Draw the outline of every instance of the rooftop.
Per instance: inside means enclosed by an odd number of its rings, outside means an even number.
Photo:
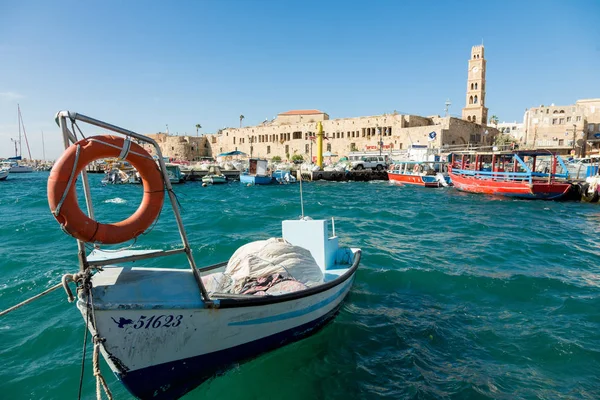
[[[312,110],[291,110],[283,113],[277,114],[280,115],[308,115],[321,114],[325,114],[324,112],[314,109],[310,109]]]

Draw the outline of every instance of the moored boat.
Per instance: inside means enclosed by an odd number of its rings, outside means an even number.
[[[449,175],[455,187],[462,191],[527,199],[557,200],[565,196],[571,187],[571,183],[567,181],[568,176],[567,167],[559,155],[546,150],[524,150],[522,151],[481,153],[472,152],[452,154],[452,161],[449,167]]]
[[[247,171],[243,171],[240,175],[240,182],[245,184],[252,185],[263,185],[272,184],[274,180],[268,168],[268,161],[261,159],[249,159],[249,167]]]
[[[203,177],[202,178],[202,182],[208,184],[223,184],[227,183],[227,177],[223,174],[218,166],[210,166],[207,174]]]
[[[197,269],[164,161],[159,157],[159,170],[147,152],[130,138],[152,145],[160,157],[161,151],[157,143],[148,137],[73,112],[60,112],[57,118],[66,142],[76,140],[68,125],[83,122],[126,136],[95,136],[85,138],[68,147],[55,165],[48,180],[48,197],[50,209],[64,231],[78,240],[80,272],[62,279],[72,279],[78,283],[77,305],[94,340],[95,358],[99,351],[111,369],[131,393],[138,398],[171,399],[179,398],[209,378],[235,364],[310,335],[330,321],[336,314],[350,290],[361,258],[361,249],[339,247],[333,221],[305,219],[282,221],[282,237],[253,242],[238,249],[228,262]],[[142,203],[134,215],[119,223],[103,224],[94,220],[92,200],[85,172],[87,162],[120,154],[139,171],[144,187]],[[103,251],[99,245],[122,243],[137,237],[152,225],[162,210],[165,193],[168,197],[182,242],[180,247],[167,249]],[[168,268],[144,268],[142,260],[177,255],[185,255],[189,269]],[[77,177],[82,170],[88,216],[80,209],[75,191]],[[94,251],[86,255],[86,243],[94,243]]]
[[[8,178],[9,173],[9,169],[6,168],[2,168],[0,165],[0,181],[5,180]]]
[[[439,161],[395,161],[394,164],[391,164],[387,172],[389,181],[397,183],[429,187],[450,186],[450,178],[444,171],[444,164]]]

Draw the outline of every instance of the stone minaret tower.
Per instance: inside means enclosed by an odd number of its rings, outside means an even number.
[[[472,46],[471,57],[468,66],[468,78],[467,83],[466,106],[462,111],[462,119],[483,125],[487,125],[487,118],[488,110],[485,106],[486,62],[484,58],[484,45]]]

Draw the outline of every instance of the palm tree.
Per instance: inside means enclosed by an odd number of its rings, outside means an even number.
[[[202,128],[201,124],[197,124],[195,125],[197,134],[196,136],[198,136],[198,130]]]
[[[242,121],[245,117],[244,115],[240,115],[239,120],[240,118],[240,129],[242,126]]]
[[[492,115],[490,118],[490,123],[495,125],[495,126],[497,130],[499,120],[497,116],[496,115]]]

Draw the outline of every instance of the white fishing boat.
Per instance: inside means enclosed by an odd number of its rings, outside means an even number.
[[[0,181],[6,180],[8,177],[9,173],[9,169],[5,168],[3,168],[0,164]]]
[[[138,398],[177,399],[211,377],[238,363],[312,334],[335,316],[352,285],[361,257],[360,249],[339,247],[332,219],[330,235],[328,221],[305,219],[282,221],[282,237],[250,243],[237,250],[228,262],[197,269],[159,146],[150,138],[80,114],[63,111],[56,116],[66,143],[73,142],[55,164],[48,181],[48,196],[50,209],[64,231],[77,239],[80,273],[63,277],[63,283],[70,279],[78,283],[77,305],[94,339],[94,352],[100,352],[113,372],[132,394]],[[140,173],[144,187],[142,203],[133,216],[114,224],[103,224],[94,220],[94,211],[84,167],[92,160],[118,156],[130,162]],[[120,243],[138,236],[151,226],[161,212],[165,193],[168,195],[182,243],[178,248],[143,250],[104,251],[99,245]],[[68,127],[81,121],[125,136],[94,136],[79,140]],[[164,268],[146,268],[142,260],[170,256],[183,253],[187,258],[188,268],[176,268],[166,259]],[[76,180],[81,171],[88,215],[79,208],[75,191]],[[147,151],[129,139],[152,144],[159,157],[159,170]],[[91,254],[86,255],[87,242],[96,244]],[[105,381],[97,374],[98,386]]]

